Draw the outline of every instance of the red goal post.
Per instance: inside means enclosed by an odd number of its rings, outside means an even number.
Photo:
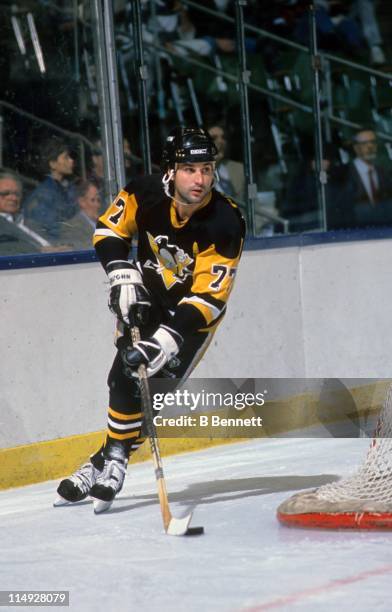
[[[277,510],[277,518],[283,525],[291,527],[335,529],[371,529],[388,530],[392,529],[392,385],[390,385],[379,417],[377,427],[365,460],[361,466],[353,475],[339,481],[327,484],[313,490],[298,493],[281,503]]]

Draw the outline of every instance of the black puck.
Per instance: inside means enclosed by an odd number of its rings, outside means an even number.
[[[199,535],[204,534],[204,527],[200,526],[198,527],[189,527],[186,532],[185,534],[186,536]]]

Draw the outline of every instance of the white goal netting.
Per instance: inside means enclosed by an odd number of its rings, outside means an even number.
[[[392,385],[390,385],[387,392],[379,418],[376,430],[365,460],[359,469],[352,475],[342,480],[324,485],[314,490],[296,494],[281,504],[278,509],[279,520],[284,523],[302,526],[337,527],[363,527],[370,528],[380,526],[384,528],[392,528]]]

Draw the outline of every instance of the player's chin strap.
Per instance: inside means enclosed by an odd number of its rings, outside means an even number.
[[[190,206],[191,204],[177,200],[174,197],[170,192],[169,185],[170,181],[174,180],[175,173],[175,169],[171,168],[168,172],[166,172],[162,178],[162,182],[164,189],[165,195],[176,203],[185,206]],[[216,167],[214,169],[214,179],[211,186],[211,189],[215,187],[215,186],[219,181],[219,176]]]
[[[170,198],[172,199],[173,197],[170,193],[169,188],[169,184],[171,180],[174,180],[175,172],[173,168],[166,172],[162,178],[162,182],[164,189],[165,194]]]

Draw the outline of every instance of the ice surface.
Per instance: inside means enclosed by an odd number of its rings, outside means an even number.
[[[247,441],[163,459],[172,514],[178,518],[194,508],[192,526],[204,525],[206,535],[190,538],[176,538],[164,535],[151,462],[133,466],[128,472],[124,489],[109,512],[94,516],[92,501],[85,501],[73,506],[52,508],[57,482],[49,482],[0,492],[0,590],[70,590],[70,609],[78,612],[197,611],[253,612],[272,609],[317,611],[342,610],[390,610],[389,598],[392,578],[392,533],[311,531],[290,529],[280,525],[275,518],[276,508],[281,501],[298,490],[319,485],[346,474],[362,461],[369,443],[368,439],[285,439]]]

